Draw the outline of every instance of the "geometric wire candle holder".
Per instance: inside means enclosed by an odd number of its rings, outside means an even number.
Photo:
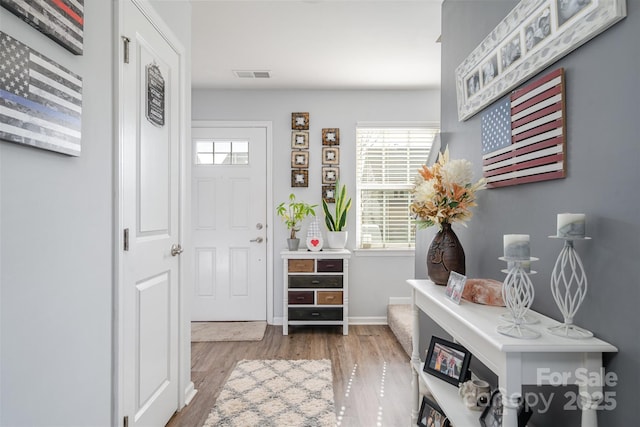
[[[554,335],[576,339],[583,339],[593,337],[593,333],[585,329],[579,327],[573,324],[574,317],[585,298],[587,290],[587,279],[582,262],[573,245],[573,240],[587,240],[591,238],[587,237],[570,237],[548,236],[551,238],[559,238],[565,240],[564,245],[556,261],[551,277],[551,289],[553,297],[564,318],[563,324],[548,328],[548,331]]]
[[[509,323],[504,325],[500,325],[496,327],[497,332],[510,337],[525,339],[534,339],[540,337],[540,333],[528,327],[525,320],[527,312],[532,304],[535,294],[534,287],[528,275],[536,272],[527,273],[523,267],[524,263],[529,261],[505,258],[501,257],[501,260],[509,261],[510,266],[507,271],[507,276],[503,283],[502,292],[503,300],[511,315],[511,319]],[[530,260],[537,260],[537,258],[530,258]]]

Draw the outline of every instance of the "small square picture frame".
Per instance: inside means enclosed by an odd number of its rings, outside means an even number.
[[[502,396],[500,390],[497,389],[492,392],[489,403],[483,411],[479,419],[481,427],[498,427],[502,426],[503,414]],[[531,417],[533,412],[529,406],[520,397],[517,410],[517,423],[518,427],[525,427]]]
[[[326,201],[326,203],[335,203],[335,196],[336,186],[334,185],[323,185],[322,188],[322,199]]]
[[[323,166],[322,169],[322,183],[325,184],[335,184],[339,179],[339,168],[337,167],[327,167]]]
[[[339,147],[322,147],[322,165],[338,165],[340,161],[340,151]]]
[[[309,130],[309,112],[293,112],[291,118],[291,128],[294,130]]]
[[[340,145],[340,132],[339,128],[322,128],[322,145],[329,146]]]
[[[445,293],[448,299],[459,305],[466,283],[467,277],[454,271],[451,271],[449,276]]]
[[[291,137],[291,148],[296,149],[309,149],[309,131],[293,131]]]
[[[307,169],[309,165],[309,151],[292,151],[291,156],[291,167],[300,169],[302,168]]]
[[[436,426],[445,427],[450,427],[451,425],[446,415],[437,403],[425,396],[423,396],[418,418],[417,425],[421,427],[432,427]]]
[[[428,349],[423,369],[424,372],[437,377],[457,387],[464,382],[470,377],[469,365],[471,360],[471,354],[466,348],[459,344],[434,336],[433,335]]]
[[[308,187],[308,169],[293,169],[291,172],[291,187]]]

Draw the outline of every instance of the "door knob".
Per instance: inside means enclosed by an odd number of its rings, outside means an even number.
[[[264,240],[263,239],[262,237],[258,237],[255,239],[250,240],[250,242],[253,242],[260,243]]]
[[[171,247],[171,255],[174,256],[180,255],[183,251],[183,249],[180,244],[173,244]]]

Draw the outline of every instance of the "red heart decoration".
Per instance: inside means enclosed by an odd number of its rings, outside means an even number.
[[[317,239],[313,239],[312,238],[311,243],[314,247],[319,245],[320,241]]]

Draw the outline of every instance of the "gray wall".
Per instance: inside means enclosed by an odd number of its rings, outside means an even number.
[[[619,375],[619,384],[606,390],[615,393],[616,409],[611,411],[598,411],[600,426],[619,426],[637,423],[640,415],[636,392],[640,374],[640,343],[637,338],[640,327],[638,273],[637,265],[640,237],[639,202],[637,188],[640,178],[640,146],[638,142],[640,123],[638,72],[640,67],[640,1],[629,0],[627,18],[551,66],[541,74],[564,66],[566,74],[566,90],[568,175],[566,179],[484,191],[480,195],[474,217],[467,228],[458,227],[457,231],[464,244],[467,260],[467,276],[505,279],[499,270],[505,266],[496,258],[502,255],[502,235],[510,233],[530,234],[532,255],[540,258],[535,267],[539,273],[533,277],[536,293],[533,309],[560,320],[561,316],[552,298],[549,286],[551,269],[561,248],[561,243],[546,237],[555,232],[556,214],[562,212],[581,212],[587,215],[587,233],[594,240],[576,243],[576,248],[583,260],[589,282],[588,294],[574,321],[619,348],[619,354],[604,356],[606,369]],[[473,161],[479,177],[481,158],[480,135],[480,114],[462,123],[457,120],[454,69],[504,17],[516,5],[516,1],[458,1],[446,0],[443,5],[442,64],[442,137],[449,145],[452,158],[465,158]],[[575,413],[554,416],[535,414],[532,422],[538,425],[576,425]],[[566,401],[561,390],[545,389],[547,393],[555,392],[554,407],[561,410]],[[425,255],[416,253],[417,259]]]
[[[83,108],[82,153],[80,157],[69,157],[0,140],[0,426],[87,426],[104,427],[112,424],[112,385],[113,255],[114,165],[113,152],[116,139],[113,120],[114,54],[113,13],[115,0],[85,0],[84,54],[77,57],[0,7],[0,30],[25,43],[83,77]],[[190,5],[181,1],[154,1],[160,14],[190,53]],[[191,105],[187,94],[187,109]]]
[[[82,153],[80,157],[69,157],[0,140],[1,223],[1,349],[0,426],[43,426],[62,425],[107,426],[111,420],[112,306],[112,169],[113,130],[112,125],[112,2],[100,0],[85,1],[86,26],[83,56],[75,56],[0,7],[0,26],[2,31],[27,44],[83,77],[83,110]]]
[[[346,184],[355,202],[355,127],[357,121],[439,121],[439,91],[235,91],[193,90],[193,120],[240,120],[273,121],[273,200],[276,205],[287,198],[292,191],[298,198],[311,203],[321,204],[321,129],[328,127],[340,128],[340,180]],[[350,265],[349,317],[385,317],[388,297],[408,297],[410,293],[405,281],[413,273],[413,253],[401,257],[377,256],[353,256]],[[290,185],[290,163],[291,113],[300,111],[310,112],[310,187],[292,189]],[[274,216],[274,310],[274,316],[282,317],[282,264],[278,253],[286,247],[286,229],[278,217]],[[355,207],[348,217],[349,240],[347,246],[352,250],[355,246]],[[322,218],[321,207],[316,213]],[[303,226],[302,237],[307,232]]]

